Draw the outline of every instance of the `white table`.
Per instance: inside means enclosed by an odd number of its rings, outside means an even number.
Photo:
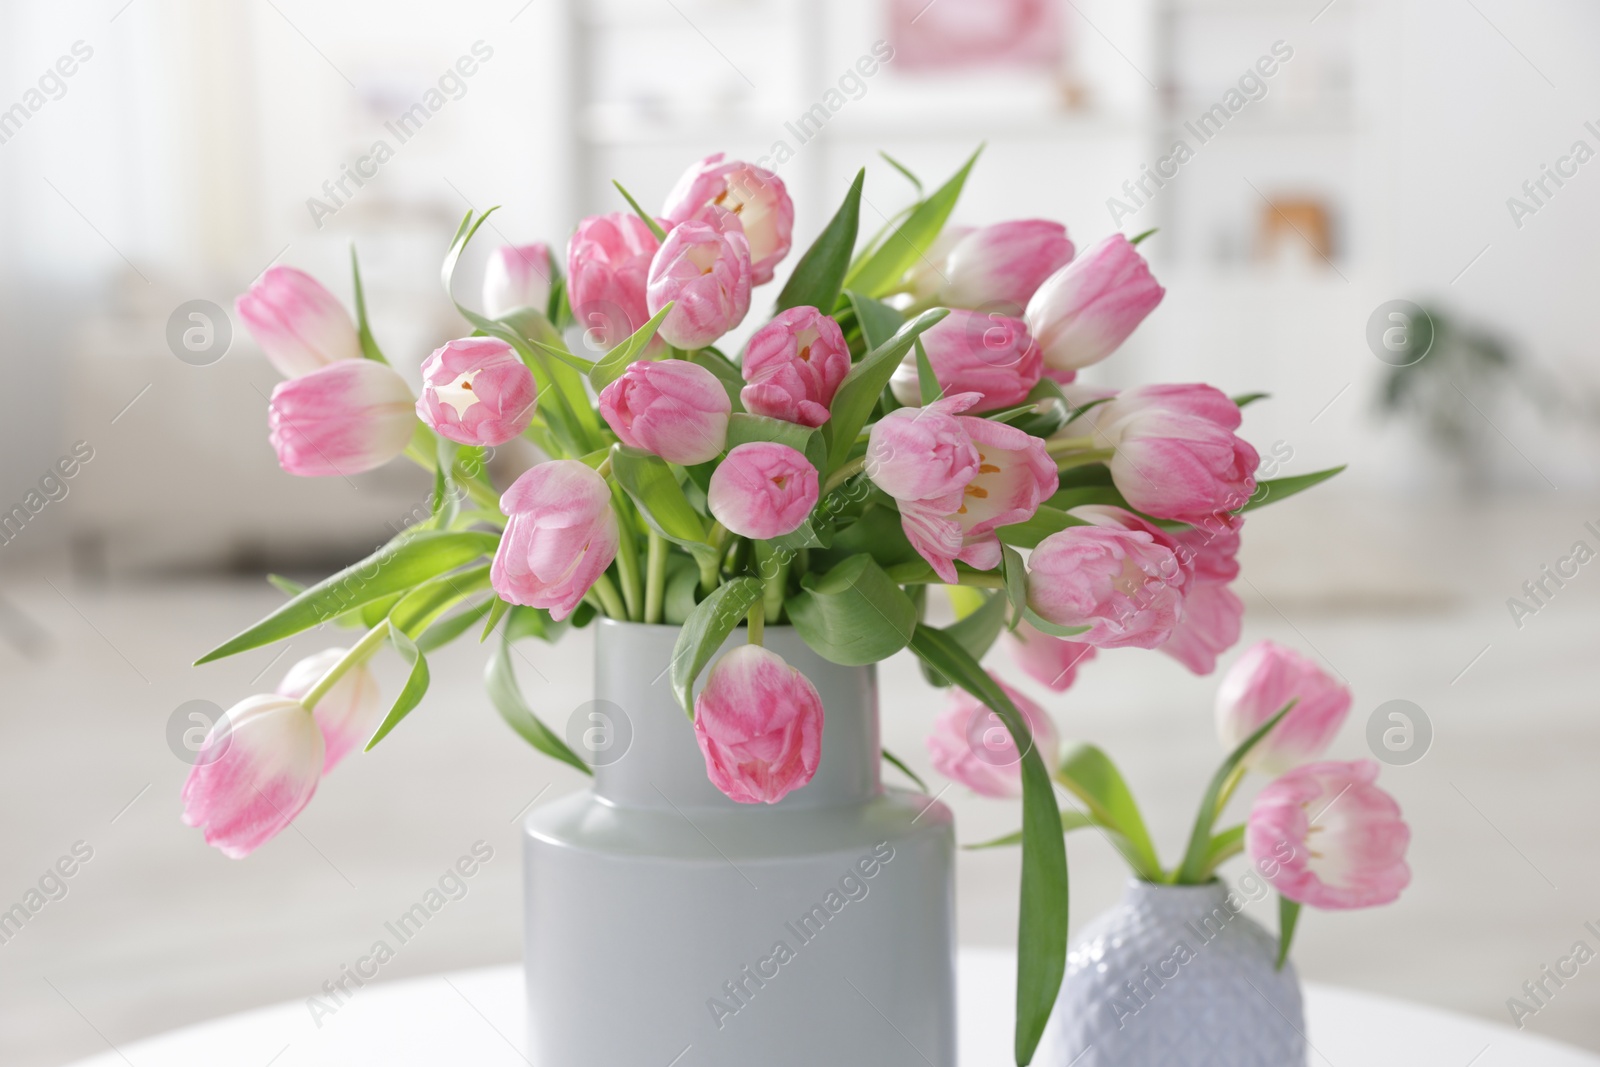
[[[523,987],[519,966],[503,966],[366,986],[318,1028],[302,1000],[254,1010],[130,1044],[80,1062],[75,1067],[315,1067],[434,1067],[445,1064],[522,1067]],[[1310,1067],[1416,1067],[1420,1064],[1470,1067],[1600,1067],[1600,1057],[1510,1028],[1427,1007],[1312,983],[1307,988],[1308,1036],[1314,1047]],[[1005,950],[968,949],[960,954],[962,1067],[1010,1067],[1014,956]],[[692,1050],[680,1067],[693,1067]]]

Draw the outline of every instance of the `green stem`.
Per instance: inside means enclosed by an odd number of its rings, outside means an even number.
[[[748,643],[758,646],[763,644],[765,611],[763,600],[757,600],[752,606],[747,616],[748,636]]]
[[[864,455],[847,462],[829,475],[823,490],[824,496],[864,469],[866,464],[866,456]]]
[[[728,530],[719,522],[714,522],[707,536],[707,543],[716,550],[714,555],[710,553],[702,554],[699,561],[702,594],[708,594],[718,586],[720,578],[720,563],[723,549],[728,536]]]
[[[629,618],[626,608],[614,585],[607,574],[603,573],[596,580],[592,589],[598,597],[605,613],[611,618],[621,621],[625,621]]]
[[[1081,437],[1059,438],[1046,439],[1045,446],[1047,453],[1053,456],[1093,449],[1095,445],[1095,440],[1091,435]]]
[[[664,591],[666,571],[667,540],[651,528],[648,532],[644,622],[653,624],[661,622],[663,614]]]
[[[1056,465],[1059,472],[1076,467],[1105,462],[1114,457],[1114,449],[1106,448],[1060,456],[1056,457]]]
[[[386,617],[370,630],[326,672],[299,701],[308,711],[314,709],[316,705],[349,670],[370,657],[389,634],[390,622]]]
[[[775,572],[765,578],[764,605],[766,615],[776,623],[780,620],[784,605],[791,558],[789,553],[768,557],[777,561]]]
[[[888,576],[899,585],[947,584],[929,565],[919,560],[915,560],[893,566],[887,569]],[[954,584],[976,588],[1005,589],[1004,575],[993,572],[976,571],[963,564],[957,564],[958,581]]]
[[[627,618],[632,621],[642,621],[644,614],[642,582],[637,548],[633,533],[633,525],[621,500],[622,490],[613,483],[612,488],[612,507],[622,532],[619,542],[616,558]]]
[[[1219,818],[1225,811],[1232,796],[1245,777],[1248,768],[1240,764],[1227,778],[1219,794],[1216,807],[1216,813]]]

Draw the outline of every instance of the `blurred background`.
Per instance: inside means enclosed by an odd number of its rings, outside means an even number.
[[[308,269],[348,302],[350,246],[359,249],[378,341],[410,378],[429,350],[465,331],[438,287],[438,263],[463,212],[502,204],[461,275],[469,295],[493,243],[564,242],[578,216],[622,208],[610,178],[654,206],[689,162],[718,149],[775,168],[797,201],[796,247],[810,241],[865,164],[864,229],[874,229],[917,195],[879,150],[936,184],[985,143],[955,221],[1058,217],[1081,249],[1109,233],[1160,230],[1142,246],[1169,295],[1120,354],[1087,376],[1104,384],[1206,380],[1232,393],[1263,390],[1243,428],[1277,476],[1350,463],[1334,483],[1253,516],[1244,533],[1245,644],[1267,636],[1316,656],[1357,694],[1334,759],[1377,754],[1413,828],[1413,885],[1394,906],[1348,915],[1307,912],[1295,949],[1301,974],[1511,1022],[1505,1002],[1600,923],[1600,564],[1600,389],[1591,290],[1600,269],[1600,70],[1592,61],[1600,10],[1577,0],[492,0],[315,3],[310,0],[9,0],[0,6],[0,381],[0,560],[0,911],[22,899],[61,855],[93,855],[0,951],[0,1062],[49,1065],[232,1010],[314,994],[479,839],[495,851],[468,893],[384,970],[386,979],[515,959],[520,952],[518,818],[533,800],[581,785],[504,728],[479,688],[483,651],[466,641],[437,657],[429,700],[384,747],[330,778],[292,830],[243,863],[224,859],[178,822],[186,702],[234,703],[339,636],[323,632],[198,670],[187,663],[279,602],[265,572],[316,576],[362,556],[404,524],[430,483],[400,464],[353,479],[297,480],[276,469],[264,413],[276,376],[231,314],[232,298],[274,262]],[[1066,736],[1096,739],[1121,762],[1170,856],[1216,758],[1212,679],[1131,650],[1101,654],[1066,695],[1041,694]],[[989,851],[961,856],[959,932],[963,943],[1005,945],[1014,937],[1017,856]],[[526,649],[522,687],[557,727],[587,698],[588,636]],[[923,736],[942,700],[903,655],[884,665],[886,743],[926,774]],[[1525,1025],[1600,1051],[1600,976],[1580,972]],[[1075,926],[1116,899],[1123,868],[1101,839],[1072,840]],[[1429,728],[1420,759],[1369,744],[1369,717],[1396,698],[1413,702]],[[1015,807],[948,790],[965,841],[1014,829]],[[1385,330],[1425,330],[1425,357],[1398,359]],[[203,359],[174,339],[193,327],[213,331]],[[392,693],[400,668],[378,662]]]

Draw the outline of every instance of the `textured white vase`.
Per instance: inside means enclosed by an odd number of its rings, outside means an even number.
[[[822,756],[815,779],[774,805],[737,805],[710,785],[689,719],[675,703],[666,674],[678,628],[601,621],[597,625],[595,661],[596,727],[604,749],[582,755],[596,764],[593,786],[538,807],[525,822],[525,956],[532,1063],[537,1067],[809,1067],[861,1064],[955,1066],[953,827],[948,809],[923,795],[881,786],[875,670],[824,662],[787,627],[767,627],[764,643],[811,679],[825,708]]]
[[[1166,886],[1131,880],[1120,903],[1088,924],[1070,947],[1065,979],[1034,1064],[1038,1067],[1301,1067],[1307,1062],[1301,991],[1291,963],[1275,971],[1277,938],[1238,910],[1244,902],[1219,881],[1200,886]]]

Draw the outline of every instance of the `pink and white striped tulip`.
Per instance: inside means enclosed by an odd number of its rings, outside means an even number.
[[[812,780],[820,761],[824,716],[822,700],[809,680],[780,656],[760,646],[747,644],[725,653],[711,668],[704,688],[696,698],[694,731],[712,784],[737,803],[773,803]]]
[[[1224,749],[1231,751],[1291,701],[1296,701],[1295,708],[1245,757],[1245,766],[1273,776],[1322,755],[1348,716],[1352,700],[1351,690],[1321,669],[1313,660],[1275,642],[1262,641],[1250,647],[1225,674],[1218,690],[1215,709],[1217,731]]]
[[[312,712],[323,737],[325,756],[321,774],[326,775],[350,752],[362,746],[379,724],[383,710],[376,679],[366,662],[351,667],[318,701]],[[299,661],[289,670],[277,688],[277,696],[301,700],[315,685],[348,651],[342,648],[330,648]]]
[[[646,291],[648,310],[654,316],[670,303],[674,305],[659,327],[658,335],[675,348],[694,349],[706,346],[741,323],[750,307],[752,276],[749,245],[734,215],[716,208],[710,220],[679,223],[667,235],[651,262]]]
[[[416,429],[415,401],[405,380],[390,366],[364,358],[337,362],[275,386],[269,405],[270,441],[285,472],[301,476],[349,476],[377,468],[403,453]]]
[[[1237,558],[1241,540],[1240,533],[1244,521],[1242,516],[1226,515],[1219,521],[1189,528],[1171,535],[1178,546],[1176,550],[1181,560],[1194,571],[1196,582],[1225,584],[1237,578],[1240,570]]]
[[[1215,669],[1218,655],[1234,645],[1240,638],[1244,605],[1225,584],[1195,581],[1184,598],[1183,612],[1167,641],[1158,646],[1158,650],[1177,660],[1196,675],[1209,674]]]
[[[669,194],[662,214],[674,224],[690,221],[706,221],[715,210],[727,210],[738,219],[748,244],[753,284],[760,285],[772,280],[775,267],[791,249],[795,208],[782,180],[769,170],[740,161],[724,161],[724,153],[715,153],[687,169]]]
[[[485,270],[483,302],[486,316],[499,319],[519,308],[531,308],[541,313],[546,312],[552,285],[552,261],[550,248],[542,241],[523,246],[500,246],[490,254]]]
[[[423,392],[416,404],[416,415],[444,438],[469,446],[496,446],[518,437],[534,417],[538,390],[531,372],[508,343],[495,338],[473,337],[453,340],[438,349],[422,364]]]
[[[782,312],[750,338],[742,362],[742,375],[747,383],[739,396],[746,411],[811,427],[819,427],[829,419],[829,409],[837,389],[851,368],[851,355],[837,322],[813,307],[797,306]]]
[[[292,267],[279,265],[269,268],[235,303],[235,310],[274,367],[287,378],[296,378],[338,361],[361,359],[362,353],[356,327],[351,315],[328,290],[308,274]]]
[[[963,784],[980,795],[997,798],[1018,797],[1022,792],[1021,771],[1023,758],[1014,739],[998,715],[964,690],[952,688],[945,711],[937,718],[926,742],[932,765],[941,775]],[[1035,702],[1005,683],[999,683],[1028,724],[1032,739],[1047,767],[1053,767],[1059,755],[1059,736],[1049,714]]]
[[[947,225],[923,254],[917,258],[900,282],[899,290],[910,295],[912,305],[921,306],[939,303],[942,290],[947,278],[949,254],[964,238],[975,231],[975,227],[959,225]]]
[[[1392,903],[1411,881],[1405,857],[1411,833],[1394,798],[1373,784],[1380,770],[1376,760],[1347,762],[1320,762],[1295,768],[1267,785],[1255,799],[1246,826],[1245,840],[1248,853],[1265,878],[1284,898],[1321,909],[1354,909]]]
[[[1044,281],[1072,260],[1075,250],[1062,224],[1042,219],[1022,219],[988,225],[969,234],[950,250],[944,269],[945,278],[939,298],[945,306],[998,312],[1019,317]]]
[[[625,445],[649,451],[672,463],[691,465],[710,461],[723,451],[732,407],[730,398],[717,377],[704,367],[678,358],[659,361],[639,360],[629,365],[624,374],[601,391],[598,401],[600,414]]]
[[[1034,680],[1056,692],[1064,692],[1074,684],[1079,667],[1095,657],[1097,651],[1095,646],[1052,636],[1041,631],[1024,621],[1007,636],[1015,661]]]
[[[1043,619],[1064,627],[1090,627],[1073,639],[1102,648],[1136,647],[1153,649],[1168,640],[1181,618],[1190,575],[1177,558],[1170,536],[1121,508],[1074,508],[1071,514],[1095,524],[1069,527],[1042,540],[1028,560],[1028,603]]]
[[[592,350],[602,352],[615,347],[644,325],[650,317],[646,292],[651,260],[661,244],[646,223],[630,211],[583,218],[567,246],[567,290],[575,321],[584,331],[584,344]]]
[[[1107,403],[1096,424],[1117,450],[1109,464],[1114,483],[1129,503],[1140,511],[1161,518],[1212,526],[1229,521],[1230,513],[1243,506],[1255,491],[1254,473],[1260,461],[1255,448],[1234,433],[1242,420],[1236,404],[1210,385],[1141,386],[1123,392]]]
[[[960,506],[961,492],[977,474],[980,463],[977,449],[948,402],[937,402],[924,408],[898,408],[871,426],[864,470],[871,481],[898,501],[945,501],[950,509]]]
[[[1114,352],[1162,300],[1165,291],[1153,278],[1144,259],[1124,236],[1115,233],[1047,278],[1029,300],[1025,315],[1028,327],[1041,346],[1046,370],[1051,376],[1068,375],[1104,359]]]
[[[206,842],[231,858],[245,857],[284,829],[307,804],[317,788],[325,761],[325,741],[312,714],[292,698],[270,695],[254,695],[233,706],[211,729],[186,780],[181,794],[184,824],[203,829]]]
[[[1042,375],[1041,353],[1021,320],[998,314],[957,309],[921,335],[921,339],[935,377],[944,394],[977,393],[981,398],[974,406],[974,411],[985,411],[1014,406],[1023,402]],[[889,387],[900,404],[914,407],[920,405],[920,384],[916,355],[913,350],[896,368]]]
[[[708,506],[714,518],[734,534],[755,539],[769,539],[793,532],[803,525],[820,498],[819,473],[804,454],[789,446],[774,442],[748,442],[732,448],[714,470],[709,481]]]
[[[620,535],[607,482],[597,472],[578,460],[555,460],[538,464],[519,477],[501,498],[500,507],[509,518],[491,567],[491,585],[502,600],[512,604],[548,609],[555,620],[566,619],[616,556]]]

